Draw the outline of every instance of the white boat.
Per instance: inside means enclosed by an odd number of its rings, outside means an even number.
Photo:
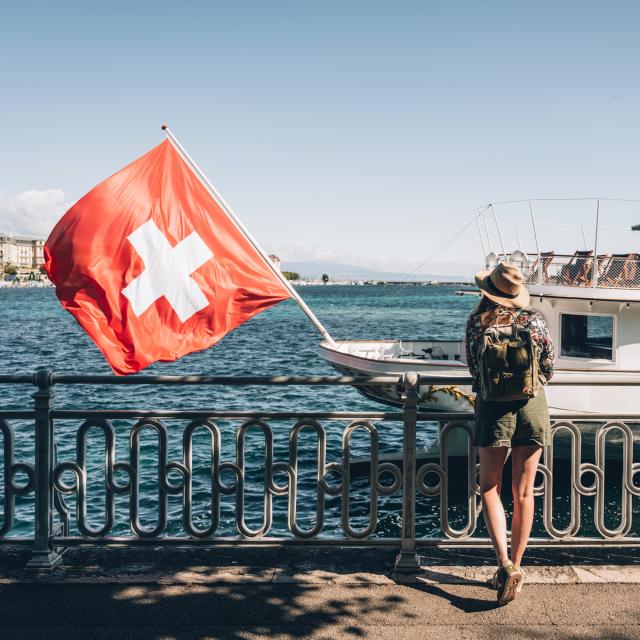
[[[468,377],[469,373],[465,360],[462,340],[456,341],[419,341],[397,340],[361,341],[360,340],[344,341],[337,340],[332,344],[327,341],[321,342],[318,348],[320,355],[341,373],[352,376],[365,375],[370,376],[395,375],[399,377],[405,372],[414,371],[423,376],[451,376]],[[438,385],[427,382],[419,388],[421,399],[420,404],[423,409],[447,411],[466,411],[473,407],[474,397],[469,386],[463,385]],[[358,386],[357,389],[368,398],[394,406],[402,406],[399,394],[394,386]]]
[[[531,297],[530,305],[545,316],[556,351],[556,372],[553,384],[546,389],[549,406],[556,413],[588,415],[599,414],[617,415],[637,413],[637,389],[628,383],[640,382],[640,255],[630,250],[626,253],[606,253],[597,246],[602,201],[598,199],[593,249],[564,254],[541,250],[538,244],[539,235],[533,212],[534,202],[525,201],[530,207],[532,228],[537,250],[530,252],[519,250],[505,252],[503,245],[499,254],[492,252],[486,217],[484,221],[484,234],[478,217],[478,230],[489,269],[500,261],[512,262],[524,272]],[[467,385],[429,383],[429,377],[469,377],[461,335],[459,341],[436,341],[387,340],[320,342],[318,353],[335,368],[346,375],[399,375],[412,370],[421,374],[420,405],[423,410],[457,411],[471,410],[475,396]],[[382,387],[357,387],[366,396],[382,403],[401,405],[396,386]],[[494,205],[488,206],[501,244],[502,236]],[[632,230],[627,247],[640,244],[640,232]],[[607,386],[598,386],[594,382],[605,382]]]

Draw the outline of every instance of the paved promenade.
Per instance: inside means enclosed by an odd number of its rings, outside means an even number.
[[[20,640],[41,638],[100,639],[312,638],[492,638],[572,638],[640,639],[640,559],[634,551],[583,550],[566,554],[558,551],[534,550],[529,556],[529,580],[517,601],[503,608],[495,607],[495,592],[484,583],[494,570],[487,550],[425,551],[423,571],[416,577],[393,576],[393,550],[387,549],[237,548],[236,549],[145,549],[69,550],[63,567],[42,578],[23,571],[24,551],[0,549],[0,638]]]

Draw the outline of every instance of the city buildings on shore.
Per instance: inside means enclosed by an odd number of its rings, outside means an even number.
[[[44,255],[43,250],[45,241],[40,239],[29,238],[7,234],[0,234],[0,276],[6,274],[14,276],[23,277],[32,274],[40,276],[40,268],[44,263]]]

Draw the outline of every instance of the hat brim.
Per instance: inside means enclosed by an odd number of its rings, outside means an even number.
[[[476,274],[475,279],[476,284],[483,294],[492,301],[507,307],[521,309],[527,307],[530,302],[530,295],[526,287],[522,286],[517,296],[513,298],[509,297],[503,297],[492,292],[492,284],[488,279],[493,270],[483,270]]]

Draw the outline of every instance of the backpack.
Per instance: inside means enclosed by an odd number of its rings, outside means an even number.
[[[531,335],[530,330],[519,325],[517,319],[521,312],[516,314],[506,311],[512,318],[510,324],[489,326],[484,332],[479,352],[480,390],[482,401],[508,401],[527,400],[536,396],[539,386],[538,356],[536,345]]]

